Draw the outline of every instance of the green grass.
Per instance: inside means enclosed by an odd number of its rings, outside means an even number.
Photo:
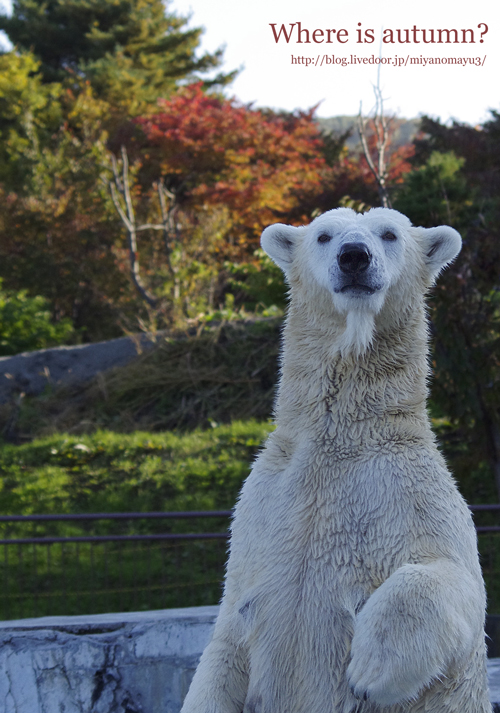
[[[271,423],[250,420],[196,430],[186,433],[159,433],[137,432],[126,434],[103,431],[77,436],[60,434],[44,437],[19,446],[3,444],[0,450],[0,498],[2,514],[121,512],[136,512],[228,509],[233,506],[242,483],[260,446],[272,428]],[[10,535],[18,535],[26,525],[18,525]],[[61,523],[58,528],[65,530],[69,526]]]
[[[2,514],[17,514],[226,510],[233,507],[242,484],[261,445],[273,427],[270,422],[245,421],[184,433],[157,433],[139,432],[124,434],[102,431],[80,436],[52,435],[18,446],[3,444],[0,450],[1,491],[0,496]],[[92,613],[216,604],[220,598],[226,553],[226,540],[215,540],[45,544],[29,545],[4,545],[0,550],[0,618],[10,618],[62,614]],[[129,534],[227,532],[228,519],[224,517],[182,520],[98,521],[0,523],[1,538]]]

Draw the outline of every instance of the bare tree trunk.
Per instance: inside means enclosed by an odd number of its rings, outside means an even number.
[[[131,278],[136,288],[143,299],[147,302],[149,306],[155,308],[157,305],[158,301],[148,290],[141,279],[139,258],[137,244],[137,229],[144,229],[144,226],[137,228],[136,222],[130,190],[129,169],[128,157],[125,147],[121,146],[122,164],[122,175],[120,179],[116,157],[112,154],[113,181],[109,181],[109,185],[113,202],[118,213],[127,230],[127,237],[129,252],[129,261]],[[122,196],[125,206],[123,208],[118,195]]]
[[[172,252],[171,241],[173,235],[176,239],[178,235],[176,216],[178,208],[177,196],[174,192],[167,190],[162,179],[157,184],[157,188],[162,219],[163,233],[165,251],[167,262],[167,266],[171,276],[175,278],[175,271],[172,265],[170,257]],[[169,207],[167,208],[166,196],[169,200]]]
[[[370,169],[377,183],[380,199],[382,206],[388,208],[392,207],[389,196],[387,185],[388,169],[386,153],[390,137],[390,126],[392,121],[392,117],[388,117],[384,114],[383,105],[383,99],[379,84],[374,87],[376,102],[374,115],[371,121],[373,125],[376,138],[376,151],[373,156],[368,143],[367,126],[370,121],[370,117],[363,117],[361,106],[358,118],[358,129],[360,136],[364,155]]]

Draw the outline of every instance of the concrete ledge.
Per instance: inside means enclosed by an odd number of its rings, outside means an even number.
[[[50,617],[0,622],[0,709],[1,713],[118,713],[178,713],[202,651],[210,639],[219,607],[207,607],[69,617]],[[488,664],[490,695],[496,711],[500,711],[500,659],[489,659]]]
[[[198,608],[70,617],[50,617],[4,622],[0,623],[0,709],[4,713],[53,713],[60,710],[66,713],[178,713],[202,651],[209,641],[219,607]]]

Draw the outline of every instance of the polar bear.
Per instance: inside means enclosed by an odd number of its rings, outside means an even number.
[[[224,594],[212,640],[202,656],[181,713],[375,713],[490,713],[486,676],[484,631],[485,593],[478,560],[475,530],[469,512],[435,444],[426,410],[427,336],[424,296],[443,267],[455,258],[461,247],[460,235],[450,227],[419,228],[395,210],[377,208],[361,214],[342,208],[324,213],[304,228],[275,224],[263,230],[262,247],[283,270],[290,288],[290,303],[283,334],[281,374],[275,409],[276,425],[244,485],[235,510]]]

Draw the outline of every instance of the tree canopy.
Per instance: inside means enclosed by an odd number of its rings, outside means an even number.
[[[322,139],[312,111],[291,113],[256,110],[235,101],[206,94],[199,82],[183,89],[170,99],[159,101],[159,111],[152,115],[137,118],[134,123],[142,130],[137,142],[144,165],[143,175],[155,179],[162,178],[181,204],[225,206],[230,211],[232,224],[230,241],[240,247],[240,256],[257,247],[263,225],[299,206],[301,194],[318,190],[326,164],[321,152]]]
[[[202,28],[186,29],[187,19],[166,11],[162,0],[34,0],[14,0],[11,15],[0,14],[0,27],[19,50],[31,51],[40,62],[40,72],[44,82],[65,82],[73,77],[90,81],[95,93],[112,104],[126,107],[129,113],[138,113],[161,96],[168,96],[180,79],[198,77],[220,66],[223,51],[196,55]],[[235,74],[219,74],[210,80],[209,84],[227,84]]]

